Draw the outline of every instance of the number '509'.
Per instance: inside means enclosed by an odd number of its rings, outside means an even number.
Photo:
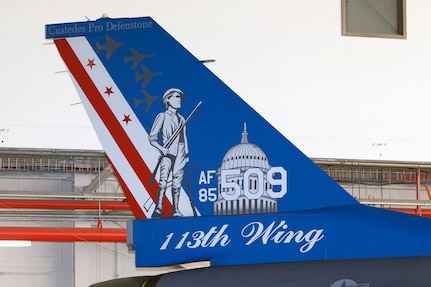
[[[268,170],[266,174],[260,168],[248,168],[242,175],[240,169],[234,169],[220,170],[219,192],[224,199],[229,201],[236,200],[242,195],[249,199],[258,199],[265,195],[275,199],[282,198],[287,192],[287,171],[282,167],[273,167]]]

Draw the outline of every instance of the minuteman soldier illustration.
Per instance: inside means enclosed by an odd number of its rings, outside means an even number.
[[[155,119],[148,137],[150,144],[159,150],[161,155],[151,177],[150,181],[151,185],[159,168],[158,195],[156,201],[156,206],[151,218],[163,218],[163,203],[166,192],[168,188],[168,183],[171,178],[172,184],[171,190],[172,192],[172,208],[171,217],[182,217],[179,207],[179,199],[181,191],[181,185],[184,174],[184,168],[188,160],[188,148],[186,130],[186,125],[188,121],[197,109],[201,103],[200,102],[186,119],[178,113],[185,95],[179,88],[170,88],[162,95],[162,101],[166,107],[165,111],[158,114]]]

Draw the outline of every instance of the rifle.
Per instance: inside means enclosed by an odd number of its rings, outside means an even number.
[[[163,146],[165,148],[169,148],[184,128],[187,123],[191,118],[197,110],[202,103],[200,100],[196,106],[185,120],[184,123],[181,123],[171,136],[166,142]],[[158,161],[149,180],[149,184],[152,186],[154,183],[155,176],[159,167],[160,164],[164,156],[165,155],[161,155],[158,159]]]

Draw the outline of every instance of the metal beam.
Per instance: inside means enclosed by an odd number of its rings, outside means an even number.
[[[95,179],[85,188],[84,193],[89,193],[98,190],[100,191],[100,185],[106,181],[113,173],[113,169],[112,169],[111,165],[106,166]]]
[[[120,228],[67,228],[45,227],[0,227],[0,240],[21,240],[36,241],[59,242],[126,242],[127,238],[127,233],[126,229]]]
[[[38,199],[42,198],[57,199],[98,199],[105,200],[109,199],[114,200],[126,200],[124,193],[92,193],[88,194],[77,192],[57,192],[35,191],[27,191],[23,192],[11,191],[0,191],[0,198],[25,198]]]
[[[21,209],[50,209],[87,210],[130,210],[130,207],[128,203],[122,201],[106,200],[45,200],[39,199],[35,200],[21,199],[0,199],[0,208]]]

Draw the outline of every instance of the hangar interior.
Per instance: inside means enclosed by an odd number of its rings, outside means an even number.
[[[87,286],[96,282],[115,278],[138,275],[149,275],[186,267],[178,266],[162,269],[134,268],[134,254],[128,250],[126,242],[126,221],[133,219],[133,215],[107,157],[103,151],[81,150],[60,150],[22,149],[2,148],[0,152],[0,240],[26,240],[27,246],[11,247],[0,247],[0,282],[3,287],[18,281],[31,286]],[[431,163],[326,159],[311,159],[358,200],[363,203],[429,217],[430,192]]]

